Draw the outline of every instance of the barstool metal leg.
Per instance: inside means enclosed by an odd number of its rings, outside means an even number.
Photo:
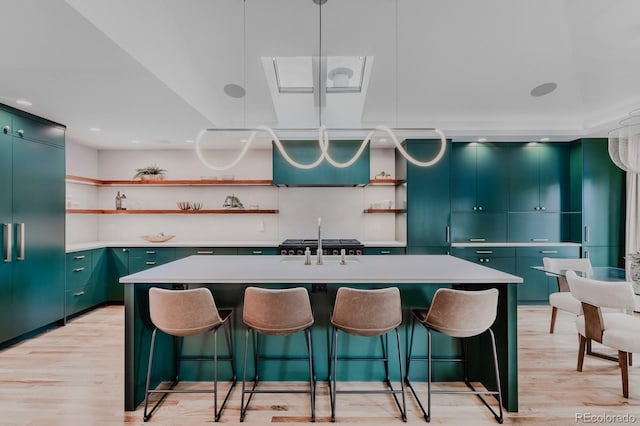
[[[427,355],[428,359],[427,366],[428,390],[427,410],[425,414],[425,420],[430,423],[431,400],[431,396],[432,388],[431,390],[432,380],[432,339],[431,330],[427,328],[427,349],[428,353]]]
[[[495,416],[495,412],[491,411],[494,413],[494,416],[499,423],[503,423],[502,400],[502,396],[500,379],[498,361],[497,354],[497,350],[495,341],[495,337],[493,331],[489,329],[492,345],[493,354],[496,379],[497,389],[498,393],[499,411],[499,416]]]
[[[248,327],[245,332],[245,345],[243,365],[243,376],[242,385],[241,404],[240,417],[240,421],[243,422],[246,413],[246,409],[248,405],[248,400],[246,406],[245,403],[246,384],[247,366],[247,360],[249,340],[249,333],[250,329]],[[251,398],[252,394],[250,394],[249,399]]]
[[[315,423],[315,402],[316,394],[315,396],[316,382],[313,354],[312,338],[311,333],[311,328],[309,327],[305,332],[309,357],[310,388],[311,415],[311,421]]]
[[[333,374],[330,381],[330,394],[331,416],[331,421],[335,423],[336,394],[337,392],[336,386],[337,366],[337,354],[338,350],[337,333],[338,329],[334,327],[333,331],[332,358],[332,372]]]

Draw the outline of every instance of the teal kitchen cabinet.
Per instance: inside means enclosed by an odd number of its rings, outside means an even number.
[[[124,276],[129,275],[129,248],[108,248],[106,254],[107,265],[106,280],[106,300],[109,302],[124,302],[124,285],[119,283],[119,279]]]
[[[507,241],[507,212],[451,212],[451,242],[503,242]]]
[[[33,119],[25,116],[18,115],[14,117],[13,124],[13,132],[16,137],[23,139],[50,144],[60,147],[65,147],[65,131],[64,127],[57,126],[53,126],[49,123],[42,121]]]
[[[165,247],[161,248],[129,248],[129,274],[131,274],[145,270],[150,268],[156,266],[176,260],[176,249],[172,247]]]
[[[582,208],[582,233],[583,257],[589,257],[593,266],[624,266],[623,258],[624,250],[625,209],[626,192],[625,172],[615,166],[609,157],[607,139],[582,139]]]
[[[477,143],[453,143],[451,151],[451,211],[456,212],[502,212],[507,211],[507,150],[503,147],[488,143]]]
[[[354,164],[345,168],[336,168],[325,160],[315,168],[309,169],[296,168],[287,162],[274,144],[273,149],[273,183],[277,185],[306,186],[360,186],[367,185],[370,180],[370,158],[369,145],[365,148],[362,154]],[[287,153],[293,160],[303,164],[311,164],[320,156],[321,152],[317,141],[283,141],[282,143]],[[336,162],[347,162],[358,150],[363,141],[331,141],[328,152]]]
[[[508,242],[565,242],[570,241],[570,222],[573,215],[554,212],[543,212],[540,211],[527,213],[523,212],[509,213],[508,218]]]
[[[532,269],[532,266],[543,266],[543,257],[564,258],[580,258],[580,248],[578,245],[574,246],[551,246],[521,247],[516,247],[516,270],[515,274],[523,278],[523,282],[518,288],[518,303],[527,304],[547,304],[549,294],[557,290],[556,278],[548,276],[541,271]]]
[[[422,247],[433,247],[434,250],[447,252],[450,244],[450,171],[451,143],[448,142],[444,157],[435,165],[428,167],[419,167],[407,162],[406,176],[407,194],[407,248]],[[442,142],[431,140],[408,140],[405,146],[406,151],[415,158],[423,161],[434,157],[440,148]]]
[[[484,247],[477,246],[473,247],[452,247],[451,252],[453,256],[459,257],[472,262],[508,273],[515,275],[516,271],[515,248],[511,247],[494,247],[488,246]]]
[[[364,252],[365,255],[405,255],[405,247],[365,247]]]
[[[1,152],[0,213],[2,224],[2,251],[3,261],[0,270],[0,291],[1,303],[11,307],[1,314],[5,320],[0,334],[2,342],[64,319],[65,278],[65,184],[64,180],[65,168],[64,149],[55,143],[45,143],[28,139],[32,132],[25,124],[50,127],[52,134],[64,134],[64,127],[0,104]]]
[[[0,263],[0,321],[2,325],[0,329],[0,343],[15,336],[13,329],[13,308],[12,299],[13,277],[13,263],[7,260],[13,260],[13,253],[7,243],[13,240],[12,235],[13,228],[12,196],[13,187],[12,182],[12,169],[13,165],[12,152],[12,138],[6,126],[11,126],[12,118],[10,114],[0,109],[0,128],[5,128],[0,131],[0,231],[2,244],[0,248],[2,259]]]
[[[509,146],[509,212],[550,212],[571,211],[570,194],[570,145],[562,143],[530,143],[522,145]]]
[[[179,259],[193,255],[234,255],[238,254],[236,248],[230,247],[176,247],[175,250],[175,259]]]
[[[237,249],[237,255],[279,255],[278,247],[241,247]]]
[[[67,254],[66,265],[66,293],[65,318],[104,303],[106,299],[106,249],[96,249],[70,253]]]

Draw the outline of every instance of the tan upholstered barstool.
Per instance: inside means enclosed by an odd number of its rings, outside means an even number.
[[[311,405],[311,420],[315,422],[315,395],[316,381],[314,369],[312,337],[311,328],[314,322],[308,291],[302,287],[286,289],[268,289],[253,287],[248,287],[245,291],[243,311],[243,320],[247,327],[245,335],[244,369],[243,376],[240,421],[244,421],[249,404],[254,394],[259,393],[309,393]],[[309,367],[310,387],[309,391],[281,389],[256,390],[259,380],[259,360],[308,361]],[[283,336],[291,335],[304,330],[308,352],[308,356],[263,356],[259,353],[260,347],[260,335]],[[254,378],[251,390],[246,390],[247,362],[250,331],[253,332],[254,362]],[[245,394],[249,395],[245,405]]]
[[[428,311],[417,309],[412,310],[413,315],[409,351],[406,362],[407,374],[405,378],[406,385],[410,388],[420,407],[427,423],[430,419],[432,394],[476,394],[490,410],[499,423],[503,423],[502,406],[502,397],[495,339],[493,332],[490,328],[496,319],[498,300],[498,289],[491,289],[476,291],[469,291],[441,288],[436,291]],[[467,377],[466,358],[434,358],[432,354],[431,339],[432,330],[456,338],[466,338],[476,336],[488,331],[491,339],[497,389],[493,391],[476,390]],[[440,390],[436,391],[432,390],[432,361],[444,361],[465,362],[465,374],[464,381],[471,391]],[[427,409],[425,410],[409,379],[410,363],[417,360],[427,361],[427,380],[428,384]],[[420,322],[427,329],[427,357],[412,357],[414,334],[416,322]],[[483,394],[497,395],[499,404],[499,414],[482,398]]]
[[[401,414],[402,420],[406,422],[406,406],[402,370],[402,359],[398,328],[402,321],[401,299],[399,289],[395,287],[382,289],[365,290],[342,287],[337,291],[331,322],[333,326],[329,375],[329,385],[331,408],[331,420],[335,421],[336,393],[383,393],[392,395]],[[348,361],[361,361],[382,360],[385,368],[385,382],[389,390],[337,390],[336,385],[337,360]],[[382,352],[382,357],[354,357],[338,356],[337,334],[339,330],[352,335],[368,337],[380,337]],[[388,333],[394,329],[397,343],[400,389],[394,389],[389,378]],[[402,394],[402,405],[398,399],[397,394]]]
[[[149,290],[149,309],[151,321],[155,327],[152,334],[146,383],[146,391],[144,411],[144,422],[148,421],[169,393],[214,393],[214,419],[218,422],[236,381],[236,373],[233,358],[233,348],[230,318],[232,309],[218,310],[211,291],[206,288],[199,288],[188,290],[170,290],[154,287]],[[176,375],[169,389],[150,389],[150,383],[156,335],[158,330],[174,337],[175,359]],[[214,383],[213,389],[180,390],[174,389],[179,381],[179,375],[180,361],[213,361]],[[193,356],[182,356],[178,339],[208,332],[213,332],[213,357]],[[230,386],[218,411],[218,360],[230,362],[233,375]],[[217,336],[217,331],[223,324],[227,324],[225,336],[227,341],[229,356],[218,357]],[[148,412],[149,397],[151,393],[159,393],[164,394]]]

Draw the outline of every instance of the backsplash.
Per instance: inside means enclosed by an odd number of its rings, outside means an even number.
[[[117,191],[126,194],[126,206],[128,210],[154,209],[176,209],[179,201],[202,202],[202,209],[221,209],[227,195],[236,195],[246,208],[272,209],[279,210],[279,214],[146,214],[142,215],[96,214],[67,214],[67,244],[95,241],[136,241],[142,236],[162,232],[176,236],[174,241],[263,241],[276,242],[289,238],[315,238],[317,234],[317,217],[323,217],[323,238],[355,238],[365,241],[404,241],[406,233],[405,214],[364,214],[363,209],[389,203],[396,208],[396,186],[340,187],[318,187],[308,188],[261,186],[96,186],[67,182],[67,205],[72,208],[114,210]],[[271,179],[271,150],[252,150],[235,168],[222,172],[214,172],[201,164],[192,150],[119,150],[99,151],[69,142],[67,146],[67,174],[106,180],[131,180],[136,169],[153,164],[167,170],[167,179],[212,179],[232,176],[235,180]],[[390,149],[371,150],[371,178],[382,171],[394,174],[394,151]],[[210,162],[222,164],[236,157],[236,151],[216,150],[205,152]]]

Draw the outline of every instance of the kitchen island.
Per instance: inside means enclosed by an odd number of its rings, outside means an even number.
[[[125,285],[125,410],[132,412],[143,399],[150,338],[153,329],[148,312],[148,289],[153,286],[178,288],[206,286],[212,290],[218,307],[234,307],[233,324],[235,337],[234,348],[238,370],[241,378],[244,326],[241,321],[244,288],[251,285],[279,288],[302,285],[309,289],[315,320],[313,331],[317,378],[326,381],[328,359],[329,317],[337,289],[341,286],[368,288],[399,286],[401,293],[404,313],[403,336],[405,344],[411,308],[428,306],[437,288],[444,287],[477,290],[494,287],[500,291],[497,319],[493,327],[497,340],[504,405],[508,411],[518,411],[516,284],[521,283],[521,278],[447,255],[371,256],[350,256],[342,266],[339,256],[324,256],[324,265],[317,265],[313,255],[311,265],[304,265],[304,258],[295,256],[196,256],[181,259],[121,278],[120,282]],[[469,353],[478,354],[470,359],[469,374],[471,379],[493,387],[491,368],[487,368],[489,351],[478,351],[479,347],[488,348],[489,341],[480,336],[471,342]],[[154,362],[153,381],[157,383],[175,375],[172,360],[174,342],[167,335],[156,341],[160,348]],[[286,369],[278,362],[271,362],[261,380],[306,380],[303,366],[288,365]],[[379,354],[376,340],[350,337],[340,344],[341,349],[352,355]],[[276,354],[284,348],[290,352],[304,353],[304,338],[299,335],[270,340],[262,350]],[[380,380],[383,369],[381,364],[378,369],[367,366],[338,370],[339,380]],[[457,340],[438,335],[433,344],[434,355],[456,357],[462,351]],[[437,363],[438,370],[434,366],[434,380],[462,381],[462,373],[454,363]],[[212,345],[208,337],[195,336],[184,341],[183,353],[210,353]],[[185,364],[181,368],[180,374],[183,380],[211,380],[211,368]],[[411,371],[413,381],[426,380],[425,367],[418,363]],[[417,348],[426,348],[424,333],[418,333]]]

